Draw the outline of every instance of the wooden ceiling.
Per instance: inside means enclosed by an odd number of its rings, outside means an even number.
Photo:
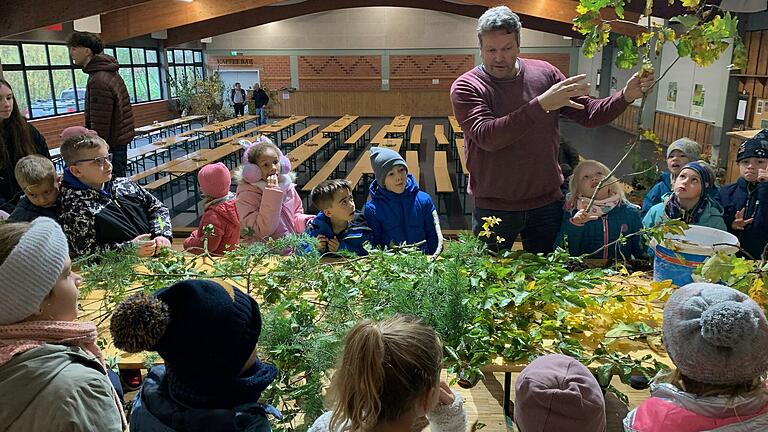
[[[101,13],[102,38],[108,44],[166,29],[168,36],[167,45],[172,46],[272,22],[314,13],[339,9],[376,6],[392,6],[434,10],[470,17],[478,17],[489,7],[504,4],[520,15],[525,28],[568,36],[578,36],[571,28],[571,21],[576,15],[577,0],[464,0],[460,2],[437,0],[314,0],[296,1],[270,0],[196,0],[189,2],[174,0],[100,0],[75,2],[66,0],[10,0],[11,7],[4,7],[0,19],[0,38],[41,27]],[[646,0],[633,0],[627,7],[626,23],[617,23],[613,27],[617,33],[634,34],[640,29],[636,24]],[[679,8],[668,7],[667,0],[655,0],[654,5],[654,16],[669,17],[682,12]]]

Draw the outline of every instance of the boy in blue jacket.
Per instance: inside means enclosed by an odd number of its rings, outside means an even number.
[[[765,129],[752,138],[742,143],[737,152],[737,159],[740,175],[735,183],[724,186],[719,192],[718,198],[724,209],[723,217],[729,232],[737,236],[740,244],[753,258],[760,259],[768,241],[768,129]]]
[[[373,245],[386,247],[392,244],[412,244],[427,240],[419,247],[426,253],[432,255],[438,254],[442,247],[442,235],[437,211],[429,194],[420,190],[417,182],[409,172],[406,162],[399,153],[387,148],[372,147],[370,151],[371,164],[376,178],[370,185],[371,200],[365,205],[364,215],[373,232]]]
[[[657,182],[648,192],[645,196],[640,214],[642,218],[652,207],[661,202],[664,197],[672,193],[672,185],[675,179],[685,165],[690,162],[698,160],[701,152],[701,147],[697,142],[685,137],[672,142],[668,147],[666,152],[667,170],[662,172]]]
[[[371,232],[362,213],[355,211],[355,205],[351,185],[347,180],[338,179],[323,181],[310,192],[310,199],[314,206],[322,211],[309,223],[305,233],[318,239],[320,243],[318,250],[322,253],[347,250],[358,255],[368,255],[363,246],[365,242],[371,242]]]

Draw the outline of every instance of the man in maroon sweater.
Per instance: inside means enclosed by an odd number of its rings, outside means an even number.
[[[632,101],[641,97],[652,85],[654,76],[636,74],[630,79],[625,88],[609,97],[595,100],[589,97],[589,84],[584,82],[585,74],[567,78],[555,67],[544,61],[518,58],[521,24],[518,16],[504,5],[487,10],[478,20],[478,34],[483,64],[465,73],[454,82],[451,88],[451,98],[454,112],[464,132],[467,166],[470,173],[468,190],[474,196],[473,231],[479,233],[484,217],[497,216],[502,222],[493,228],[494,233],[506,239],[500,245],[492,238],[488,246],[495,250],[509,248],[520,233],[525,250],[535,253],[551,251],[561,224],[563,199],[560,186],[564,180],[558,162],[559,130],[559,114],[564,115],[586,127],[594,127],[607,124],[621,114]]]

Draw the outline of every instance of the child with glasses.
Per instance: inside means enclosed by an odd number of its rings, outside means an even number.
[[[170,213],[163,203],[139,185],[128,178],[112,178],[112,164],[107,143],[98,136],[82,135],[67,138],[61,146],[61,154],[66,164],[60,194],[62,210],[60,220],[70,245],[70,254],[76,257],[103,253],[113,249],[125,249],[136,247],[140,256],[153,256],[165,247],[170,247],[172,239]]]

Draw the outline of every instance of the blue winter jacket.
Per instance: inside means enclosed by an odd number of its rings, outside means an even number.
[[[698,221],[695,225],[710,227],[726,231],[727,229],[723,220],[722,208],[716,200],[707,197],[709,202],[704,211],[700,216]],[[642,221],[645,228],[654,227],[666,221],[670,217],[666,214],[665,201],[668,196],[665,196],[662,202],[654,205],[648,213],[644,216]]]
[[[655,185],[649,190],[645,196],[640,214],[641,218],[645,216],[652,206],[661,202],[662,202],[663,197],[671,193],[672,193],[671,174],[669,171],[663,171],[660,176]]]
[[[349,223],[346,229],[338,234],[333,233],[332,224],[330,218],[321,211],[309,224],[305,232],[308,236],[317,237],[322,234],[329,239],[336,238],[339,242],[339,250],[347,250],[361,256],[368,254],[363,246],[366,242],[371,243],[372,234],[371,229],[367,224],[365,218],[361,212],[356,212],[354,217]],[[324,250],[318,251],[322,253],[328,252]]]
[[[200,409],[190,408],[177,402],[171,397],[164,377],[166,372],[163,364],[151,368],[144,381],[140,390],[136,395],[131,413],[130,426],[131,432],[225,432],[271,432],[271,427],[266,414],[281,417],[280,413],[272,406],[259,403],[249,403],[237,406],[230,409]]]
[[[624,245],[615,244],[595,254],[592,253],[618,239],[620,234],[626,236],[638,232],[642,227],[642,222],[639,213],[639,208],[631,203],[623,202],[606,214],[596,220],[588,222],[582,226],[573,225],[570,220],[572,216],[576,214],[577,210],[566,211],[563,219],[561,228],[556,245],[562,245],[565,236],[567,238],[569,254],[573,256],[580,256],[586,254],[592,254],[587,258],[608,259],[619,257],[640,259],[645,257],[641,242],[640,236],[629,237]]]
[[[741,176],[736,183],[727,185],[720,189],[718,199],[724,210],[723,219],[729,231],[739,239],[740,246],[756,259],[760,259],[763,250],[768,242],[768,183],[750,184]],[[754,218],[753,222],[745,226],[745,230],[733,230],[731,226],[737,212],[745,208],[745,218]]]
[[[437,212],[430,195],[420,190],[417,183],[411,174],[409,174],[404,192],[397,194],[387,190],[374,180],[370,186],[370,192],[371,200],[365,205],[364,212],[365,218],[372,231],[372,245],[386,247],[392,244],[411,244],[426,240],[421,249],[428,254],[435,254],[439,245],[439,239],[442,235],[439,231],[439,223],[437,217]]]

